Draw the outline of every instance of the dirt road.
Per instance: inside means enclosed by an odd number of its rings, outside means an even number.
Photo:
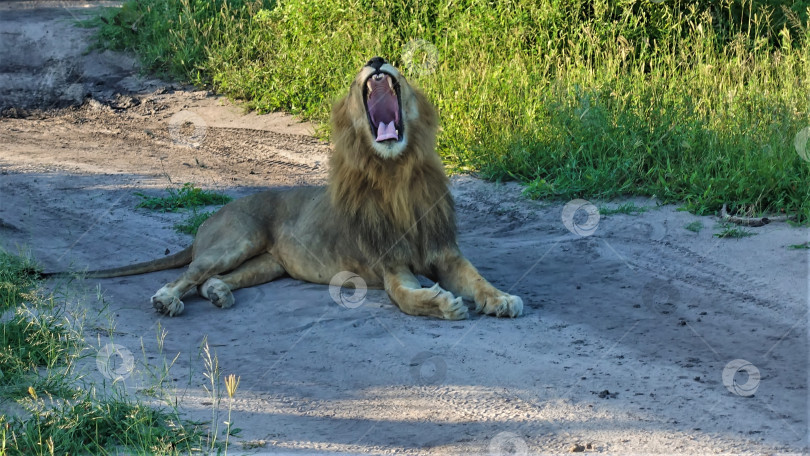
[[[169,318],[153,312],[148,297],[177,274],[176,270],[124,278],[73,282],[71,297],[99,320],[113,319],[114,333],[90,326],[88,336],[99,349],[114,342],[130,352],[136,361],[123,380],[130,393],[146,399],[156,380],[146,367],[175,359],[164,387],[191,420],[211,421],[215,403],[205,389],[204,339],[216,354],[222,374],[241,375],[232,418],[245,452],[308,454],[519,454],[584,452],[622,454],[808,452],[808,251],[787,247],[807,242],[810,230],[777,223],[750,230],[757,235],[741,239],[719,239],[716,218],[696,216],[643,199],[632,201],[651,210],[638,215],[598,215],[557,202],[526,201],[516,185],[494,185],[464,176],[453,178],[462,250],[496,286],[524,297],[526,316],[513,320],[474,316],[468,321],[450,322],[405,316],[379,290],[370,290],[359,308],[349,308],[334,301],[327,287],[287,279],[235,292],[237,306],[223,311],[198,297],[188,297],[181,317]],[[155,258],[187,246],[192,240],[171,227],[185,216],[135,209],[138,192],[155,195],[188,182],[239,197],[267,187],[324,183],[330,146],[310,137],[311,126],[282,115],[256,116],[207,93],[136,75],[133,58],[109,52],[84,54],[90,32],[71,26],[72,17],[88,13],[72,2],[0,3],[0,198],[0,244],[10,250],[26,245],[46,269],[108,267]],[[226,399],[214,421],[224,430]],[[694,221],[704,225],[698,233],[683,228]],[[31,108],[62,107],[45,113]]]

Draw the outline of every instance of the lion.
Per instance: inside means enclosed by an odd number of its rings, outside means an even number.
[[[87,272],[86,278],[109,278],[188,266],[178,279],[161,287],[150,299],[155,310],[173,317],[184,312],[183,297],[194,290],[220,308],[234,306],[233,290],[262,284],[284,276],[320,284],[329,284],[336,275],[348,271],[361,278],[369,288],[383,288],[391,299],[405,314],[453,320],[468,318],[468,309],[462,299],[473,300],[477,312],[502,317],[519,317],[524,307],[521,298],[501,291],[488,282],[461,253],[456,240],[455,207],[443,166],[435,149],[438,115],[424,94],[411,86],[399,71],[381,57],[373,57],[358,73],[347,94],[334,105],[331,115],[334,145],[327,186],[269,190],[228,203],[201,225],[191,246],[171,256],[125,267]],[[423,288],[417,279],[418,274],[436,282],[432,287]]]

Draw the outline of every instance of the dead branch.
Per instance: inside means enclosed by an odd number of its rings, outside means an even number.
[[[727,205],[723,204],[720,214],[720,216],[723,221],[733,223],[739,225],[753,227],[758,227],[766,225],[773,222],[785,222],[793,218],[786,215],[773,217],[749,217],[732,215],[727,212]]]

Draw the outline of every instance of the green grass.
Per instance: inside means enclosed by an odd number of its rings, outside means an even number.
[[[32,312],[29,307],[20,306],[14,309],[13,314],[9,319],[0,323],[0,389],[15,385],[22,376],[35,372],[38,367],[53,368],[59,365],[66,365],[78,352],[79,344],[68,324],[56,314],[49,312]],[[6,396],[10,391],[5,390]]]
[[[806,243],[790,245],[789,244],[788,249],[795,250],[810,250],[810,242],[804,242]]]
[[[637,215],[648,211],[651,208],[648,206],[637,206],[632,202],[622,204],[614,208],[610,208],[602,206],[598,208],[599,214],[604,216],[609,215],[619,214],[632,215]]]
[[[199,208],[212,205],[222,205],[232,201],[232,198],[226,195],[203,190],[190,183],[186,183],[179,189],[167,189],[168,196],[153,197],[140,193],[135,193],[143,200],[135,207],[167,212],[174,212],[184,209],[189,209],[193,212],[183,221],[174,225],[175,230],[181,233],[192,235],[196,235],[199,226],[215,212],[211,211],[198,212]]]
[[[194,236],[196,235],[200,225],[211,216],[215,212],[197,212],[196,210],[184,221],[174,225],[175,230],[181,233],[188,234]]]
[[[121,447],[147,454],[181,454],[194,449],[197,442],[192,441],[188,433],[172,415],[125,398],[109,398],[99,401],[85,396],[76,401],[66,402],[52,408],[46,408],[43,400],[29,401],[29,408],[33,416],[27,420],[14,419],[9,422],[10,431],[6,438],[11,445],[8,449],[8,454],[85,454],[116,453]]]
[[[706,0],[653,2],[644,0],[598,1],[517,0],[511,2],[463,1],[457,2],[372,0],[292,0],[276,6],[267,1],[142,0],[108,12],[98,35],[103,46],[136,51],[148,69],[206,86],[246,101],[249,107],[262,112],[282,109],[326,125],[331,103],[344,93],[360,66],[372,55],[386,56],[428,94],[443,118],[437,147],[451,172],[472,171],[492,180],[518,180],[526,184],[526,195],[537,198],[611,198],[623,195],[654,196],[664,202],[681,202],[697,214],[714,213],[726,202],[732,212],[789,213],[806,222],[810,216],[810,163],[800,158],[793,140],[808,123],[810,98],[806,82],[810,77],[810,28],[807,23],[809,1],[782,2],[768,0],[716,2]]]
[[[704,226],[702,222],[698,221],[694,221],[684,226],[684,229],[697,233],[698,233],[702,230]]]
[[[6,309],[20,304],[33,289],[36,282],[36,278],[40,272],[31,259],[26,255],[21,256],[13,255],[0,249],[0,310]]]
[[[714,236],[720,238],[729,238],[738,239],[747,237],[754,236],[756,233],[736,226],[730,223],[721,223],[720,226],[721,230],[719,233],[715,233]]]
[[[233,199],[226,195],[204,190],[195,186],[190,183],[186,183],[179,189],[167,189],[169,196],[157,197],[149,196],[139,192],[135,194],[143,200],[137,204],[136,208],[143,208],[165,212],[173,212],[183,209],[193,209],[211,205],[221,205],[229,202]]]
[[[182,422],[174,409],[148,407],[118,389],[109,390],[106,386],[89,384],[77,371],[77,365],[87,361],[96,366],[82,332],[82,316],[69,313],[63,303],[59,303],[53,292],[45,295],[36,278],[37,267],[29,258],[16,256],[0,250],[0,276],[11,292],[5,294],[0,330],[0,426],[0,455],[99,454],[121,453],[132,454],[188,454],[202,449],[204,437],[197,428]],[[25,412],[7,416],[8,404],[13,402]]]

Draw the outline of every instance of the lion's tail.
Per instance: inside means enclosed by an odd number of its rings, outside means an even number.
[[[181,267],[190,263],[192,259],[192,245],[185,249],[174,254],[161,258],[121,267],[101,270],[88,271],[81,276],[88,278],[108,278],[140,274]],[[47,272],[40,275],[45,278],[54,277],[67,277],[73,275],[73,273],[67,272]]]

